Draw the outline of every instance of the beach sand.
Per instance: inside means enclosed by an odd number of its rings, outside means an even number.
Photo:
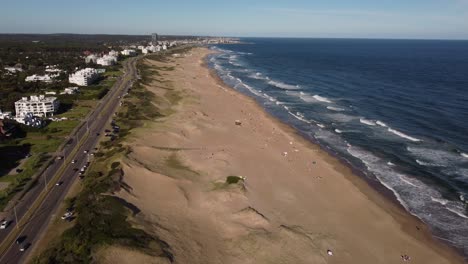
[[[349,169],[317,146],[302,138],[291,129],[266,113],[254,100],[225,86],[204,65],[204,57],[212,51],[204,48],[196,48],[183,56],[164,62],[146,60],[147,64],[160,69],[148,89],[165,100],[159,99],[154,102],[155,106],[171,114],[134,131],[128,143],[132,151],[124,162],[124,181],[132,188],[131,192],[120,191],[119,195],[142,210],[138,217],[139,225],[168,243],[174,256],[174,263],[404,263],[401,256],[407,254],[411,259],[410,263],[463,263],[462,259],[452,250],[431,238],[427,228],[397,205],[375,191]],[[230,185],[224,184],[226,177],[231,175],[246,177],[245,181]],[[331,250],[334,256],[329,256],[326,250]],[[180,97],[178,104],[170,104]],[[235,125],[237,119],[242,125]]]

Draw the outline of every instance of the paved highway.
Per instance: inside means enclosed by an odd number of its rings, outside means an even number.
[[[98,143],[100,136],[96,136],[98,132],[103,136],[105,128],[109,125],[113,115],[119,106],[120,99],[128,90],[137,78],[136,63],[139,58],[135,57],[128,60],[123,64],[124,72],[123,76],[119,78],[113,87],[84,122],[83,124],[70,139],[69,143],[65,147],[62,154],[65,159],[54,161],[39,178],[37,183],[8,214],[6,219],[11,221],[6,230],[0,230],[0,240],[3,244],[9,233],[16,229],[15,210],[19,223],[31,206],[38,198],[41,193],[47,188],[51,189],[42,203],[28,221],[19,228],[20,234],[7,245],[7,250],[0,253],[0,263],[22,263],[47,226],[52,215],[57,211],[58,207],[71,187],[73,182],[78,179],[78,172],[73,170],[75,167],[79,169],[83,167],[90,157],[84,151],[88,149],[91,153]],[[24,237],[24,243],[32,245],[22,253],[15,241],[17,237]],[[58,181],[63,183],[59,186],[56,185],[48,182],[63,171]],[[78,160],[74,165],[70,163],[71,160]],[[61,169],[64,162],[68,163]]]

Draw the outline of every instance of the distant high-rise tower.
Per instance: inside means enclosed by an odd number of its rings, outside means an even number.
[[[152,35],[152,43],[153,45],[157,45],[159,40],[159,38],[158,34],[154,33]]]

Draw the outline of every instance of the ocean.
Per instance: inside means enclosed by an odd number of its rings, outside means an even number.
[[[280,39],[253,38],[241,40],[248,44],[220,45],[210,47],[220,52],[207,58],[207,62],[226,84],[243,93],[252,97],[271,114],[298,130],[301,134],[320,145],[360,172],[370,182],[375,181],[391,191],[404,208],[427,224],[437,238],[459,249],[464,255],[468,257],[468,41],[409,40],[331,39]]]

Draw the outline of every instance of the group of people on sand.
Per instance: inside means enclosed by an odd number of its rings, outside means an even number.
[[[412,260],[411,259],[408,255],[404,254],[406,255],[401,255],[402,260],[405,262]]]

